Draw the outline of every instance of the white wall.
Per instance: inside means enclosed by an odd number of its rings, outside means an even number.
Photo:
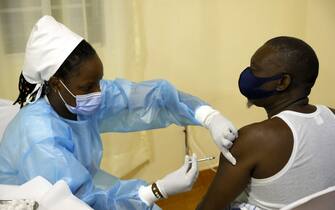
[[[335,35],[335,1],[331,0],[324,0],[320,1],[314,0],[309,0],[307,4],[306,29],[305,27],[305,40],[311,45],[318,55],[320,67],[319,70],[319,76],[311,95],[311,101],[314,103],[324,104],[335,107],[335,98],[332,93],[332,90],[334,90],[334,84],[335,74],[334,67],[335,55],[334,51],[335,47],[335,43],[334,39]]]
[[[311,102],[316,103],[322,103],[335,106],[335,99],[324,91],[335,89],[332,81],[334,74],[331,63],[334,59],[334,48],[335,2],[331,0],[300,0],[296,1],[284,0],[231,1],[227,0],[213,0],[209,1],[197,0],[146,0],[141,2],[140,7],[143,18],[143,35],[145,42],[146,56],[144,70],[144,79],[152,79],[161,78],[168,79],[180,89],[198,96],[207,101],[231,119],[238,128],[249,123],[262,120],[266,118],[264,111],[257,108],[247,109],[245,105],[245,98],[240,95],[237,84],[239,74],[249,63],[250,58],[257,48],[270,38],[281,35],[297,37],[307,41],[316,51],[320,60],[320,76],[311,96]],[[152,143],[154,147],[154,155],[149,164],[130,175],[150,180],[176,168],[181,164],[182,160],[183,137],[181,128],[173,127],[163,131],[155,131],[155,137]],[[200,146],[206,155],[217,155],[218,152],[205,128],[191,127],[191,141],[196,141]],[[180,148],[174,153],[166,153],[167,148]],[[216,164],[216,160],[211,163],[200,166],[205,168]],[[199,150],[193,147],[200,157]],[[162,159],[159,154],[165,154]]]
[[[249,60],[254,51],[267,40],[275,36],[284,35],[303,37],[305,29],[306,13],[306,4],[304,0],[294,1],[228,1],[214,0],[210,1],[196,0],[144,0],[141,5],[143,17],[145,44],[146,42],[146,57],[144,73],[144,79],[164,78],[170,81],[180,89],[198,96],[207,101],[227,116],[239,127],[258,120],[264,119],[264,112],[259,109],[247,110],[244,97],[240,95],[237,84],[239,73],[249,64]],[[138,176],[143,178],[159,176],[178,167],[184,158],[180,153],[165,154],[164,159],[155,157],[151,160],[151,164],[139,170],[132,176]],[[162,154],[166,148],[180,148],[184,147],[180,128],[175,127],[167,129],[173,131],[155,131],[157,135],[153,142],[155,146],[154,154]],[[205,128],[191,127],[191,141],[196,141],[202,149],[205,155],[211,155],[218,156],[218,152]],[[209,167],[209,164],[202,164],[201,168]],[[217,161],[211,161],[210,165],[216,165]],[[166,145],[166,140],[175,142]],[[200,157],[200,151],[193,147]],[[164,132],[168,133],[168,139]],[[179,142],[175,141],[179,137]],[[170,164],[166,164],[167,160]]]

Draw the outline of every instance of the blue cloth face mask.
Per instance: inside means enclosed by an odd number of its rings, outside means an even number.
[[[273,95],[278,92],[275,90],[265,90],[260,88],[263,84],[268,82],[271,81],[281,79],[283,75],[282,73],[269,77],[258,77],[253,74],[250,67],[247,67],[240,75],[238,83],[240,91],[243,95],[249,99],[259,99],[268,97]]]
[[[60,81],[65,88],[76,100],[76,107],[74,107],[66,103],[64,99],[61,95],[59,91],[58,92],[59,95],[67,108],[71,113],[75,114],[86,115],[90,115],[94,113],[97,110],[101,103],[102,99],[101,92],[95,92],[83,95],[79,95],[75,96],[66,86],[61,80]]]

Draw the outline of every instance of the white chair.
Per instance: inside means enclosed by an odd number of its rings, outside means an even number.
[[[281,209],[282,210],[331,210],[335,209],[335,185],[324,190],[315,193],[300,199],[288,205]]]

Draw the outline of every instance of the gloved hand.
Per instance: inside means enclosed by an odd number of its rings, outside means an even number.
[[[183,166],[177,170],[165,176],[164,178],[157,181],[157,186],[165,198],[166,198],[170,195],[172,195],[183,192],[190,191],[193,185],[197,178],[199,173],[198,169],[197,158],[195,154],[192,154],[194,155],[190,157],[186,155],[185,157],[185,161]]]
[[[166,198],[171,195],[191,190],[191,189],[199,174],[197,162],[197,158],[195,154],[190,157],[186,155],[185,157],[185,161],[182,167],[175,171],[167,175],[161,179],[149,186],[142,186],[139,190],[139,196],[143,202],[144,202],[149,206],[159,199],[162,198]],[[157,194],[157,191],[153,192],[153,188],[157,187],[159,192]]]
[[[237,130],[232,123],[217,111],[212,108],[208,106],[202,106],[196,110],[196,114],[195,116],[198,121],[200,121],[203,126],[209,129],[212,137],[214,141],[226,159],[234,165],[236,164],[236,160],[229,151],[229,150],[233,144],[233,142],[238,136]]]

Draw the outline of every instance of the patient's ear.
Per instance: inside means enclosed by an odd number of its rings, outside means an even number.
[[[276,89],[278,91],[283,91],[285,90],[290,86],[291,82],[291,76],[288,74],[283,74],[282,78],[279,81],[278,79],[278,83]]]

